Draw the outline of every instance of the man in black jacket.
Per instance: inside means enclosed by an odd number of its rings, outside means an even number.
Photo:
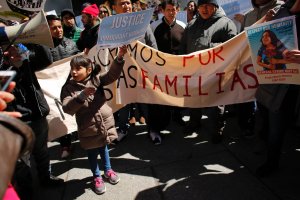
[[[177,11],[179,7],[178,2],[173,0],[167,0],[162,2],[162,9],[164,16],[163,18],[151,23],[151,28],[154,34],[157,44],[159,50],[166,53],[177,55],[179,54],[180,45],[181,41],[186,25],[182,21],[176,20]],[[149,104],[148,126],[150,137],[153,143],[157,145],[161,143],[161,139],[160,132],[168,125],[172,115],[172,120],[180,125],[185,125],[181,115],[181,108],[168,106],[165,105]]]
[[[177,1],[173,0],[166,0],[161,4],[164,16],[160,19],[154,22],[150,25],[154,35],[157,43],[158,49],[159,50],[166,53],[177,55],[179,55],[179,53],[180,45],[184,30],[186,26],[185,23],[176,19],[177,11],[179,7],[179,5]]]

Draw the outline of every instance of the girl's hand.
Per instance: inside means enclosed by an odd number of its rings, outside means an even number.
[[[93,95],[96,91],[96,89],[92,87],[88,87],[83,90],[83,91],[86,96]]]
[[[123,57],[127,52],[127,46],[125,45],[121,46],[123,47],[119,47],[118,55],[118,59],[123,59]]]

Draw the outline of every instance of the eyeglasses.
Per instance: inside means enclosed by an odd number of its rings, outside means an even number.
[[[105,14],[109,12],[106,10],[100,10],[99,13],[105,13]]]

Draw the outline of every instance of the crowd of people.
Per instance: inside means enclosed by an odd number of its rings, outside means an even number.
[[[215,144],[222,142],[224,128],[226,124],[225,110],[235,111],[243,137],[257,136],[266,143],[267,153],[267,160],[257,170],[257,176],[266,176],[278,169],[279,165],[281,148],[286,130],[292,126],[300,126],[300,86],[289,84],[260,84],[257,89],[255,101],[226,106],[222,105],[203,108],[182,108],[164,105],[133,103],[125,106],[114,114],[107,104],[103,87],[118,79],[125,63],[124,56],[127,52],[126,46],[118,47],[118,52],[107,73],[102,75],[98,65],[83,55],[72,57],[70,64],[70,74],[61,90],[61,100],[64,112],[75,116],[78,127],[77,131],[58,138],[61,146],[61,159],[67,159],[71,153],[71,134],[77,134],[82,148],[86,151],[92,174],[94,178],[94,192],[102,195],[106,190],[105,184],[102,178],[100,169],[104,170],[104,178],[112,184],[116,184],[121,180],[116,172],[112,170],[109,156],[108,145],[120,143],[126,136],[130,126],[134,126],[137,121],[147,125],[149,137],[154,145],[159,145],[163,142],[161,133],[169,124],[171,120],[184,128],[185,134],[189,134],[200,131],[202,115],[209,117],[206,126],[211,137],[211,142]],[[52,175],[49,154],[47,146],[48,130],[47,116],[49,112],[49,107],[34,71],[43,70],[54,62],[77,54],[81,52],[87,55],[92,47],[96,45],[99,27],[102,19],[113,14],[129,13],[146,9],[150,4],[145,0],[114,0],[100,5],[86,3],[82,6],[81,19],[84,26],[83,30],[77,27],[73,10],[68,8],[61,11],[60,15],[47,15],[46,17],[54,45],[52,48],[43,45],[31,44],[24,44],[29,55],[29,59],[22,59],[19,53],[18,46],[11,44],[1,49],[1,70],[13,69],[18,72],[14,84],[5,94],[10,98],[0,94],[0,100],[1,110],[9,111],[10,115],[17,117],[31,127],[35,138],[32,151],[29,156],[23,156],[15,163],[16,167],[13,177],[7,186],[13,185],[21,199],[33,199],[32,177],[30,167],[30,156],[35,161],[40,183],[47,187],[54,187],[63,184],[63,180]],[[246,27],[250,26],[263,17],[268,21],[292,15],[296,15],[296,24],[299,28],[300,0],[289,0],[285,2],[278,0],[252,0],[253,9],[244,14],[236,14],[234,19],[241,23],[241,30],[237,30],[233,20],[229,19],[216,0],[207,0],[189,1],[186,6],[187,18],[187,24],[175,18],[180,9],[178,2],[174,0],[164,0],[156,7],[156,14],[162,14],[161,18],[155,17],[147,29],[145,35],[140,41],[149,46],[163,52],[176,55],[187,54],[214,47],[234,37]],[[288,63],[300,63],[300,49],[289,50],[285,48],[281,59]],[[262,38],[256,38],[262,42],[261,49],[268,48],[267,43],[272,33],[267,31]],[[276,65],[268,64],[262,65],[269,70],[282,68],[283,62]],[[188,122],[183,121],[182,109],[188,109],[190,118]],[[262,62],[262,54],[263,50],[258,53],[258,62]],[[102,167],[98,165],[97,155],[100,155]],[[258,124],[254,119],[261,119]],[[9,26],[4,23],[0,26]],[[279,45],[276,41],[273,45]]]

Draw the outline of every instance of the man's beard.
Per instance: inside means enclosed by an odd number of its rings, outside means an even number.
[[[84,27],[85,29],[89,29],[93,27],[92,21],[88,21],[85,25],[84,23]]]

